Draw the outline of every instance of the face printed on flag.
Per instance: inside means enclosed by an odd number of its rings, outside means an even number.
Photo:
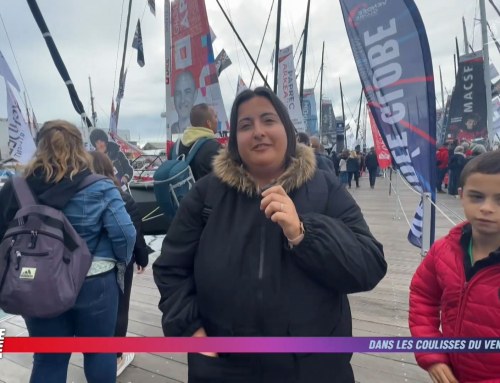
[[[173,110],[167,111],[172,134],[182,134],[186,128],[190,127],[190,113],[193,106],[202,103],[206,103],[214,108],[219,120],[219,130],[228,130],[228,121],[222,98],[212,46],[212,40],[204,0],[177,0],[172,2],[171,11],[172,56],[171,93],[173,100]]]

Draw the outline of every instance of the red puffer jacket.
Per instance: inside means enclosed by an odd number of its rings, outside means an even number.
[[[438,168],[445,169],[448,167],[449,159],[449,153],[447,148],[445,147],[441,147],[437,152],[436,159],[438,166]]]
[[[409,324],[412,337],[469,337],[474,338],[491,337],[500,338],[500,251],[494,252],[487,259],[476,262],[472,268],[467,248],[472,234],[471,226],[466,223],[453,228],[448,235],[434,244],[415,274],[410,287],[410,301]],[[500,353],[478,354],[463,353],[445,354],[416,354],[417,363],[426,370],[435,363],[444,363],[450,365],[459,382],[500,382]]]

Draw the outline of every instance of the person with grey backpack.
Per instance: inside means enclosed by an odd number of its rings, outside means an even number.
[[[30,337],[114,337],[120,291],[123,287],[123,273],[132,255],[136,232],[119,191],[111,180],[93,173],[92,157],[85,150],[81,134],[75,126],[65,121],[57,120],[45,123],[37,136],[37,147],[34,157],[25,170],[24,178],[14,177],[0,191],[0,308],[8,313],[23,316]],[[66,383],[70,354],[35,354],[30,383]],[[84,372],[89,383],[116,383],[116,354],[84,354]]]

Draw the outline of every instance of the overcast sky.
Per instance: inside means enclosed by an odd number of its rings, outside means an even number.
[[[38,0],[38,4],[88,114],[91,114],[88,78],[91,75],[99,127],[108,129],[112,95],[117,92],[128,0],[125,0],[122,31],[117,64],[118,38],[123,0]],[[24,80],[24,86],[4,29],[0,25],[0,48],[22,88],[26,90],[39,122],[61,118],[80,123],[63,82],[54,65],[43,38],[25,1],[0,0],[0,10]],[[132,140],[165,141],[165,120],[160,117],[165,105],[164,69],[164,39],[163,0],[156,0],[157,12],[156,18],[146,8],[142,25],[142,30],[146,65],[142,69],[136,64],[136,50],[130,49],[137,19],[142,17],[147,0],[133,0],[126,64],[130,62],[124,98],[121,108],[119,129],[130,129]],[[337,117],[341,114],[338,78],[342,78],[344,92],[347,99],[346,115],[349,120],[359,98],[361,86],[346,33],[339,2],[335,0],[312,0],[307,55],[306,88],[315,85],[321,62],[321,45],[325,41],[324,97],[332,98]],[[423,17],[430,43],[436,80],[442,67],[445,86],[450,93],[454,83],[453,55],[455,51],[455,36],[459,37],[463,52],[462,16],[466,17],[469,39],[475,50],[479,50],[481,45],[480,25],[473,18],[480,18],[476,0],[416,0],[417,5]],[[217,36],[214,46],[215,54],[225,49],[233,63],[220,77],[221,88],[228,115],[234,97],[238,74],[249,86],[252,66],[215,1],[206,0],[209,22]],[[230,14],[239,33],[252,55],[256,58],[265,27],[272,0],[219,0]],[[303,0],[283,0],[281,38],[281,47],[297,44],[304,26],[307,2]],[[269,73],[268,81],[272,84],[271,56],[275,39],[276,17],[276,0],[258,66],[265,73]],[[486,3],[489,24],[500,31],[500,19],[488,2]],[[6,95],[3,87],[0,91],[0,117],[6,117]],[[490,45],[491,59],[500,70],[500,55],[494,45]],[[436,95],[441,103],[439,82],[436,82]],[[319,103],[319,80],[315,92]],[[263,84],[256,74],[256,84]]]

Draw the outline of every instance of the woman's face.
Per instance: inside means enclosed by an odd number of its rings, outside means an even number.
[[[240,105],[238,109],[237,140],[238,151],[243,162],[249,169],[256,168],[270,168],[267,170],[273,170],[281,168],[284,164],[287,146],[287,136],[284,126],[272,104],[264,97],[255,97]]]

